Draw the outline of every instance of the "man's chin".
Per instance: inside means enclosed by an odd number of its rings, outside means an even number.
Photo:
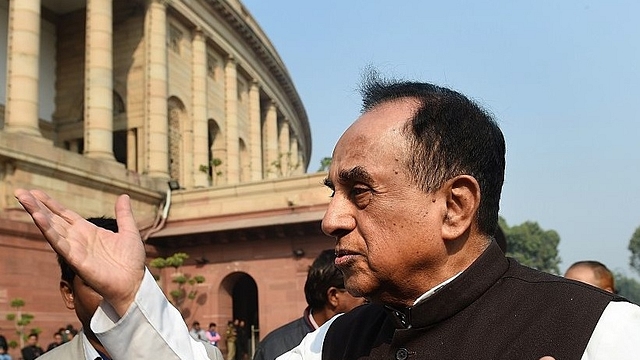
[[[369,295],[373,290],[366,286],[367,282],[365,282],[361,277],[355,276],[347,276],[345,273],[345,282],[344,280],[346,290],[354,297],[369,297]]]

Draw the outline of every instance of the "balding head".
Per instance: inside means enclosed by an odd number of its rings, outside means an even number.
[[[597,261],[579,261],[570,266],[565,273],[565,278],[571,279],[583,282],[610,292],[615,292],[615,286],[613,274],[605,265]]]

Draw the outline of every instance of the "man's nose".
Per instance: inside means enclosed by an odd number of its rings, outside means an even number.
[[[336,197],[334,197],[330,202],[322,221],[322,230],[326,235],[334,237],[339,237],[353,230],[355,226],[355,220],[351,210],[347,202]]]

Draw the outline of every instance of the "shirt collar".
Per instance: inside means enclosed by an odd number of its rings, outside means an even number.
[[[441,321],[456,314],[463,309],[469,306],[499,281],[511,264],[494,241],[485,250],[468,268],[418,297],[412,306],[396,308],[386,305],[385,306],[391,313],[397,327],[406,329],[414,327],[422,328]]]
[[[312,310],[313,309],[309,308],[308,317],[309,322],[310,322],[314,329],[318,329],[319,327],[319,326],[316,322],[312,315]]]
[[[105,355],[98,352],[89,341],[87,337],[85,336],[83,332],[81,332],[77,335],[82,338],[85,355],[85,359],[88,360],[94,360],[98,359],[107,360],[111,360]]]
[[[427,299],[434,294],[439,290],[457,278],[462,272],[463,271],[461,271],[438,285],[429,290],[416,299],[413,305],[414,306],[423,301]]]

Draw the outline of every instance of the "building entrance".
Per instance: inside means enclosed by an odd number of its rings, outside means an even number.
[[[224,282],[231,296],[232,304],[231,308],[232,312],[232,320],[245,324],[238,331],[238,336],[236,345],[238,353],[246,352],[251,359],[259,338],[259,326],[258,321],[259,317],[258,308],[258,294],[256,282],[251,276],[243,272],[237,272],[229,275],[225,278]]]

